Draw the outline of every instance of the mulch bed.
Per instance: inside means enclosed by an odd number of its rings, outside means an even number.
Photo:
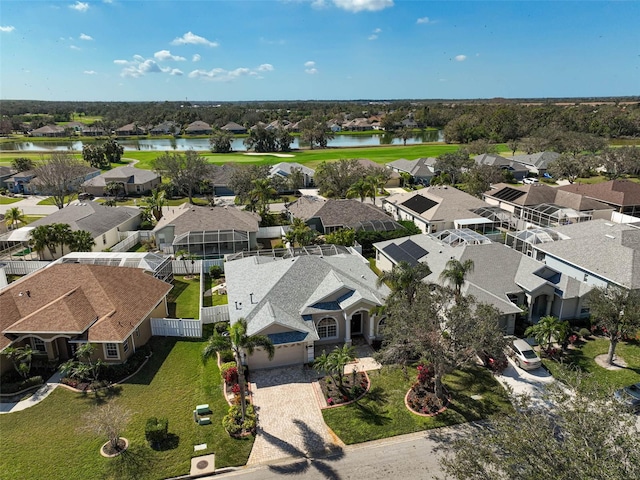
[[[107,442],[107,443],[103,445],[102,450],[103,455],[110,457],[116,456],[120,454],[128,448],[128,444],[127,440],[123,438],[119,438],[116,449],[112,446],[111,442]]]
[[[358,372],[355,374],[348,374],[343,376],[343,384],[341,389],[330,376],[326,376],[319,379],[319,384],[328,406],[343,404],[358,399],[366,390],[368,386],[368,379],[364,372]]]
[[[438,398],[432,388],[427,386],[417,383],[410,388],[405,398],[406,405],[409,410],[419,415],[430,416],[437,414],[445,410],[448,403],[448,400],[444,402]]]

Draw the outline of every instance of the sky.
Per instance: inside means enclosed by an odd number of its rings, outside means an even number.
[[[640,94],[640,1],[499,1],[359,0],[175,0],[71,0],[1,0],[0,5],[0,98],[81,101],[195,101],[419,99],[523,98],[627,96]]]

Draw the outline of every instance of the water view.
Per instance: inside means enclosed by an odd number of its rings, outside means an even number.
[[[204,151],[210,151],[209,138],[179,138],[167,139],[145,138],[143,139],[118,139],[119,143],[124,147],[125,151],[185,151],[189,150]],[[0,143],[0,150],[7,151],[44,152],[58,150],[70,150],[81,151],[83,147],[83,141],[53,140],[33,142],[27,141]],[[334,139],[328,142],[328,147],[358,147],[388,145],[403,145],[403,139],[394,138],[392,134],[344,135],[336,135]],[[442,130],[431,130],[417,133],[415,137],[407,139],[406,144],[416,144],[428,142],[443,142],[443,135]],[[233,151],[246,151],[247,149],[243,142],[245,138],[235,138],[232,143]],[[295,137],[291,147],[295,149],[309,146],[301,141],[299,137]]]

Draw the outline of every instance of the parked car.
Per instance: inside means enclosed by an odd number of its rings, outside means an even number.
[[[516,339],[508,344],[508,355],[513,359],[517,366],[525,370],[534,370],[538,368],[542,365],[541,361],[531,346],[525,341],[521,339]]]
[[[535,184],[539,182],[540,181],[536,178],[531,177],[527,177],[523,179],[523,183],[526,184]]]
[[[94,195],[89,193],[84,192],[78,194],[78,200],[82,201],[85,200],[92,200],[94,199]]]
[[[486,351],[481,351],[478,355],[482,362],[483,366],[487,368],[496,373],[500,373],[504,371],[507,367],[508,363],[507,359],[504,353],[492,354]]]
[[[623,405],[627,407],[633,411],[640,411],[640,382],[620,389],[614,392],[614,398]]]

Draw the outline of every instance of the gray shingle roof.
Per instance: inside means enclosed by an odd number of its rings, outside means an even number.
[[[414,177],[421,178],[426,178],[434,176],[435,172],[434,166],[437,160],[436,158],[431,157],[427,158],[419,158],[415,160],[399,159],[387,164],[387,166],[403,172],[408,173]]]
[[[490,205],[479,199],[457,189],[453,187],[443,186],[431,186],[414,192],[404,193],[393,195],[382,201],[384,202],[399,205],[405,202],[416,195],[421,195],[428,199],[432,200],[437,203],[431,208],[423,212],[413,212],[428,221],[451,221],[463,219],[478,218],[484,218],[481,216],[470,211],[482,207],[489,207]]]
[[[154,180],[161,177],[153,171],[140,169],[130,166],[124,166],[122,167],[118,167],[90,179],[82,184],[82,186],[100,186],[104,187],[108,183],[114,181],[123,182],[129,184],[143,184]]]
[[[557,159],[561,155],[555,152],[546,151],[532,154],[528,154],[518,155],[512,157],[512,161],[528,166],[534,167],[538,169],[547,169],[548,163]]]
[[[283,173],[286,175],[290,175],[293,169],[300,169],[302,173],[311,176],[315,175],[315,170],[298,163],[294,162],[282,162],[272,166],[270,170],[270,175],[279,174]]]
[[[249,232],[257,232],[259,227],[260,218],[257,214],[240,210],[233,207],[213,207],[197,206],[188,204],[184,204],[172,210],[159,221],[153,231],[157,231],[168,225],[174,225],[175,229],[174,234],[176,237],[185,233],[199,231],[224,231],[235,230]]]

